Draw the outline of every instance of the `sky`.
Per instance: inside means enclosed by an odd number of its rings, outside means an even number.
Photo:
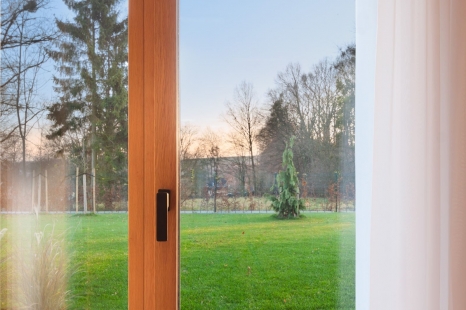
[[[268,104],[266,95],[269,89],[274,88],[276,75],[283,70],[291,63],[300,63],[303,70],[307,72],[323,58],[335,59],[340,48],[355,41],[355,0],[188,0],[179,0],[179,82],[180,116],[182,124],[190,123],[197,126],[201,130],[208,126],[215,130],[227,130],[226,126],[221,116],[224,112],[226,102],[231,101],[235,87],[245,81],[253,84],[257,98],[261,104]],[[40,96],[48,102],[58,95],[53,92],[51,78],[54,68],[53,62],[49,61],[43,73],[43,86],[40,91]],[[68,10],[61,0],[51,0],[51,7],[47,13],[48,17],[72,20],[74,14]],[[127,15],[127,0],[120,3],[120,12]]]
[[[209,126],[214,129],[226,128],[220,114],[225,112],[225,102],[231,101],[235,87],[245,81],[253,84],[258,100],[263,104],[267,104],[266,92],[275,86],[275,80],[278,73],[284,70],[289,63],[300,63],[303,70],[307,72],[323,58],[335,59],[340,48],[355,42],[355,0],[207,0],[201,1],[179,0],[179,90],[182,124],[189,123],[201,127]]]

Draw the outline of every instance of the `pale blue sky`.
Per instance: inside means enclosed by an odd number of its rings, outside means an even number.
[[[201,126],[222,127],[220,115],[224,110],[224,105],[227,100],[231,100],[234,88],[243,80],[253,83],[259,100],[265,104],[268,89],[273,88],[277,73],[284,70],[289,63],[299,62],[304,70],[308,71],[312,66],[325,57],[332,59],[337,55],[339,48],[355,41],[355,4],[354,0],[210,0],[201,1],[179,0],[179,48],[181,121]]]
[[[266,103],[266,92],[273,87],[278,72],[283,71],[288,64],[299,62],[307,72],[312,66],[325,57],[332,59],[337,55],[339,48],[355,41],[355,0],[179,0],[179,51],[181,122],[190,122],[203,128],[207,124],[214,128],[223,126],[220,114],[224,111],[225,101],[231,100],[235,87],[244,80],[253,83],[258,98],[262,103]],[[48,14],[71,20],[73,15],[60,0],[53,0]],[[53,69],[53,63],[48,64],[49,73],[44,72],[44,86],[41,92],[47,98],[55,97],[49,77]],[[127,1],[122,1],[120,11],[126,13]]]

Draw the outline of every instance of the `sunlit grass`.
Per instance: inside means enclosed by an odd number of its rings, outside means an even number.
[[[181,305],[184,309],[354,309],[354,273],[355,267],[354,214],[317,213],[307,214],[304,218],[293,220],[277,220],[270,214],[181,214]],[[66,234],[68,252],[74,272],[71,276],[69,286],[72,294],[68,309],[127,309],[127,214],[110,214],[91,216],[56,215],[40,215],[38,222],[33,215],[1,215],[0,220],[1,227],[9,228],[5,237],[11,246],[13,241],[28,247],[33,241],[35,230],[54,228],[54,235]]]

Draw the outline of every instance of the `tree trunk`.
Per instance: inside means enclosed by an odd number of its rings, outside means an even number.
[[[48,174],[46,169],[45,171],[45,197],[46,213],[50,212],[49,211],[48,198]]]
[[[216,166],[215,170],[214,183],[214,213],[218,212],[217,211],[216,200],[217,202],[217,172],[218,168]]]
[[[79,167],[76,167],[76,178],[75,182],[76,182],[75,196],[75,200],[76,206],[75,205],[76,211],[77,214],[78,210],[78,204],[79,200],[78,196],[79,192]]]
[[[96,177],[95,170],[93,167],[92,172],[92,184],[93,190],[92,188],[93,194],[93,213],[96,213]]]
[[[23,176],[25,179],[26,173],[25,168],[25,155],[26,157],[25,151],[26,147],[25,146],[25,138],[26,134],[23,130],[20,113],[21,108],[20,107],[20,97],[22,78],[21,80],[22,62],[22,48],[21,41],[22,43],[23,34],[20,30],[20,36],[19,40],[20,44],[19,46],[18,63],[18,73],[16,89],[16,99],[15,101],[18,126],[19,131],[22,144],[22,160]],[[27,106],[26,108],[26,114],[27,112]]]
[[[252,146],[252,142],[251,140],[250,150],[250,154],[252,167],[253,179],[253,196],[255,196],[256,192],[256,176],[255,165]]]
[[[83,199],[84,213],[87,213],[87,188],[86,175],[84,172],[83,177]]]
[[[32,177],[32,182],[31,199],[31,207],[33,213],[34,211],[34,200],[35,184],[35,170],[33,170]]]
[[[95,170],[96,155],[95,148],[96,125],[96,118],[97,94],[96,88],[97,88],[96,76],[95,59],[92,62],[92,77],[93,81],[92,98],[92,110],[91,125],[92,129],[91,144],[91,171]],[[96,44],[95,35],[95,21],[93,25],[93,30],[92,37],[93,35],[92,50],[92,56],[96,58],[95,48]]]
[[[37,206],[39,213],[41,210],[41,184],[42,182],[41,178],[41,174],[39,170],[38,181],[38,197]]]

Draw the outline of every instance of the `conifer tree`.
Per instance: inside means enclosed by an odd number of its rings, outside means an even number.
[[[56,24],[62,35],[57,44],[56,49],[50,52],[51,57],[56,61],[59,75],[54,77],[55,89],[60,95],[59,100],[48,108],[48,117],[53,123],[48,139],[60,138],[71,132],[80,133],[82,141],[80,146],[69,147],[70,156],[82,157],[83,169],[89,173],[95,168],[100,195],[103,199],[107,209],[112,208],[112,204],[126,182],[127,134],[127,18],[121,18],[117,9],[120,0],[64,0],[65,5],[76,14],[72,21],[56,20]],[[90,165],[92,170],[87,169],[87,154],[90,153]]]
[[[262,157],[261,164],[269,171],[277,171],[281,165],[280,161],[287,142],[291,136],[295,133],[295,127],[292,122],[288,108],[283,101],[283,97],[275,100],[269,109],[269,113],[265,121],[264,125],[259,132],[257,139],[259,143],[259,147],[262,152]]]
[[[291,137],[289,144],[287,142],[283,155],[283,159],[282,166],[284,170],[278,172],[276,179],[276,184],[274,184],[278,190],[278,197],[272,196],[270,197],[273,209],[277,212],[279,217],[282,218],[299,217],[300,211],[304,209],[304,201],[299,198],[299,182],[297,172],[293,163],[293,153],[292,149],[294,141],[294,137]],[[274,189],[272,186],[272,192]]]

